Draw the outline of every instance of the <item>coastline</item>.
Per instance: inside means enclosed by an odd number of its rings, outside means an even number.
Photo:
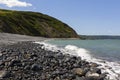
[[[0,33],[0,46],[7,45],[19,42],[28,41],[41,41],[48,40],[48,38],[41,37],[37,37],[24,35],[17,34],[5,33]]]
[[[45,80],[43,79],[49,80],[47,79],[54,80],[76,80],[82,79],[85,80],[104,80],[106,75],[107,74],[101,73],[101,70],[96,67],[100,66],[95,63],[89,62],[81,59],[81,57],[79,57],[68,55],[63,54],[61,51],[54,52],[54,51],[47,50],[43,48],[44,45],[34,43],[32,42],[39,41],[39,42],[42,41],[50,40],[52,39],[33,37],[22,35],[13,34],[3,33],[2,35],[1,33],[2,39],[1,37],[0,42],[4,42],[4,46],[1,46],[0,50],[1,54],[1,58],[0,63],[1,61],[0,72],[0,78],[9,80],[10,79],[16,80],[23,79],[36,79]]]
[[[73,40],[74,39],[80,39],[78,38],[51,38],[39,37],[24,35],[17,34],[5,33],[0,33],[0,45],[6,45],[15,43],[19,42],[28,41],[34,41],[38,42],[45,41],[45,42],[51,40],[63,39],[64,40],[69,39]]]
[[[59,50],[63,52],[64,54],[68,54],[73,55],[78,57],[79,56],[83,59],[81,60],[86,60],[88,62],[92,62],[97,64],[101,66],[98,66],[98,68],[102,70],[102,73],[106,73],[107,74],[106,78],[108,79],[106,80],[119,80],[120,78],[119,74],[120,72],[120,68],[119,68],[120,66],[119,61],[111,61],[110,59],[110,61],[106,59],[106,58],[110,55],[106,56],[104,54],[102,55],[106,57],[102,58],[99,57],[101,56],[92,56],[94,55],[94,51],[95,50],[99,50],[98,51],[98,52],[96,51],[96,53],[99,53],[99,51],[103,51],[102,50],[106,49],[108,50],[109,48],[110,52],[109,51],[103,52],[107,54],[108,53],[110,54],[111,52],[113,55],[113,52],[112,52],[110,47],[110,50],[109,47],[103,47],[103,44],[106,44],[103,42],[107,42],[106,45],[110,45],[112,46],[112,47],[115,46],[111,44],[115,44],[117,45],[115,47],[119,47],[119,45],[115,43],[114,42],[114,39],[113,42],[113,43],[111,43],[111,39],[110,41],[108,40],[104,40],[106,41],[102,40],[98,41],[99,40],[92,40],[88,41],[84,40],[85,41],[81,40],[83,41],[79,40],[81,41],[77,40],[79,41],[73,40],[63,40],[59,39],[61,40],[56,40],[48,42],[43,43],[41,42],[37,42],[40,44],[44,44],[46,49],[54,51]],[[88,45],[84,44],[83,46],[83,43],[91,43],[90,42],[92,43],[91,47],[90,44]],[[92,47],[93,47],[96,49],[89,49]],[[97,46],[99,48],[97,49],[96,48]],[[92,50],[93,50],[92,52],[91,50]],[[102,54],[101,52],[100,54]],[[95,44],[97,45],[94,45]]]
[[[59,51],[55,52],[44,49],[45,48],[41,47],[45,45],[37,44],[32,42],[26,41],[28,42],[20,42],[10,45],[2,47],[0,50],[2,54],[1,59],[1,74],[0,78],[9,80],[11,79],[15,80],[24,79],[32,79],[49,80],[81,80],[79,79],[88,80],[104,80],[106,75],[107,74],[101,73],[101,70],[96,67],[100,66],[95,63],[89,62],[88,62],[84,60],[81,60],[81,57],[78,57],[65,54],[61,53],[61,51]]]

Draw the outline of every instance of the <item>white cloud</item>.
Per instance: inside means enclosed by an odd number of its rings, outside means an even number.
[[[3,4],[7,6],[8,7],[23,7],[32,6],[32,4],[30,3],[25,2],[18,0],[0,0],[0,4]]]

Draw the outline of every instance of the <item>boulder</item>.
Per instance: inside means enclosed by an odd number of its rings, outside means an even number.
[[[84,76],[85,74],[84,70],[81,68],[74,68],[73,71],[73,73],[79,76]]]

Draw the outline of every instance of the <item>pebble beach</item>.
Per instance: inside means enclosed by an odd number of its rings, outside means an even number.
[[[34,43],[36,41],[42,41],[47,40],[46,38],[30,37],[19,35],[21,36],[11,34],[7,34],[8,36],[4,37],[6,34],[5,32],[4,36],[0,38],[1,45],[0,48],[0,80],[106,80],[105,77],[106,77],[106,73],[101,73],[101,69],[97,68],[99,65],[95,63],[86,61],[81,59],[81,57],[78,57],[67,54],[63,54],[60,50],[54,52],[54,51],[47,50],[42,47],[45,45]]]

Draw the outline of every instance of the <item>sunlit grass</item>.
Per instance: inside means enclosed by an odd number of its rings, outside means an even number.
[[[6,32],[10,33],[23,34],[34,36],[38,36],[51,37],[76,37],[77,35],[73,29],[71,28],[66,24],[54,18],[47,15],[41,13],[33,12],[18,11],[2,10],[0,10],[0,23],[2,24],[0,24],[2,27],[0,29],[1,32]]]

